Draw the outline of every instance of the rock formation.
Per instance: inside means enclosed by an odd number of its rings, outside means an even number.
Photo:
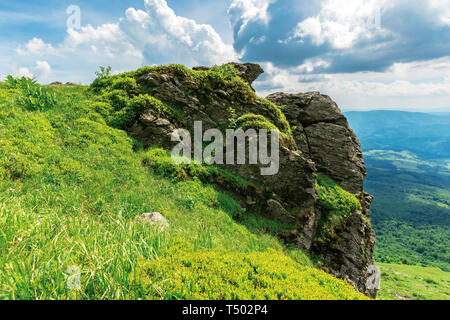
[[[172,146],[170,135],[175,128],[192,130],[194,121],[202,121],[204,130],[215,128],[222,130],[229,128],[231,123],[250,119],[255,123],[277,128],[281,132],[280,163],[279,173],[273,176],[260,176],[259,171],[261,165],[230,165],[225,168],[252,182],[257,186],[246,194],[237,191],[235,196],[247,210],[292,225],[292,229],[280,231],[280,235],[286,242],[321,258],[327,270],[338,277],[346,279],[358,290],[373,297],[377,291],[367,288],[367,282],[373,262],[372,257],[375,237],[369,221],[371,197],[362,191],[366,172],[359,141],[336,104],[329,97],[315,92],[299,94],[274,93],[265,99],[258,98],[249,86],[263,71],[259,65],[231,63],[238,75],[246,82],[230,80],[227,87],[224,83],[208,77],[208,67],[193,68],[200,74],[191,75],[167,69],[155,71],[151,69],[135,77],[144,92],[169,106],[175,106],[182,117],[167,117],[156,115],[150,110],[140,113],[132,124],[126,128],[132,137],[148,146],[155,144],[168,148]],[[363,210],[357,210],[339,226],[337,237],[330,241],[318,242],[316,238],[317,229],[320,222],[322,211],[317,199],[316,178],[318,173],[329,177],[347,191],[358,196]],[[204,77],[200,82],[195,80],[198,75]]]
[[[359,141],[335,102],[329,97],[316,92],[300,94],[294,94],[274,93],[266,98],[279,106],[285,106],[283,110],[291,126],[295,128],[293,135],[299,149],[310,156],[316,165],[317,170],[333,179],[348,191],[355,194],[363,191],[363,183],[366,171]]]

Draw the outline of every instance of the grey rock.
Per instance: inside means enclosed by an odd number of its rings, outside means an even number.
[[[238,76],[239,76],[250,85],[254,84],[253,83],[264,71],[260,66],[260,65],[252,63],[229,63],[236,68]]]
[[[362,191],[366,172],[360,143],[344,116],[334,101],[329,97],[316,92],[294,94],[275,93],[266,98],[279,106],[286,106],[282,109],[293,129],[293,135],[299,149],[313,161],[319,173],[330,177],[343,188],[353,194],[359,194],[362,210],[354,213],[340,229],[336,239],[325,244],[316,245],[314,235],[320,216],[320,212],[312,213],[306,216],[301,229],[296,232],[285,233],[284,237],[304,250],[313,252],[322,257],[329,267],[329,271],[336,276],[347,280],[358,290],[372,297],[376,297],[376,291],[367,287],[368,269],[373,263],[373,253],[375,241],[375,234],[369,223],[370,207],[373,197]]]
[[[161,213],[157,212],[152,212],[154,213],[145,213],[141,215],[139,219],[143,222],[146,223],[150,224],[150,225],[159,227],[164,229],[169,227],[169,224],[167,220]]]
[[[268,212],[271,218],[278,221],[285,223],[295,223],[296,219],[296,218],[289,213],[278,201],[271,199],[267,200]]]
[[[319,172],[330,177],[348,191],[355,194],[363,191],[363,184],[366,173],[360,142],[349,125],[347,120],[331,97],[315,92],[295,94],[276,93],[268,96],[267,99],[280,106],[285,106],[283,111],[294,130],[294,138],[300,150],[308,154],[314,162]]]

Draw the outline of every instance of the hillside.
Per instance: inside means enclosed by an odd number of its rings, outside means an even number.
[[[255,212],[258,202],[237,198],[232,189],[254,195],[263,188],[230,171],[203,165],[174,165],[166,151],[157,146],[145,146],[145,142],[131,138],[126,131],[144,110],[180,122],[187,115],[173,105],[144,94],[133,79],[140,72],[113,77],[102,73],[92,86],[41,86],[26,79],[11,79],[0,85],[0,263],[0,298],[9,299],[368,299],[354,288],[365,284],[364,271],[372,260],[369,241],[352,228],[365,228],[370,231],[368,219],[362,214],[360,200],[340,187],[331,178],[310,173],[312,189],[317,202],[312,213],[322,212],[315,219],[316,237],[311,239],[310,259],[299,247],[301,225]],[[207,71],[190,71],[178,66],[158,69],[161,76],[180,72],[196,75],[207,92],[216,81],[229,86],[228,95],[251,98],[244,105],[255,103],[267,109],[266,118],[260,125],[267,125],[267,118],[285,134],[286,147],[293,144],[290,129],[279,108],[256,96],[229,66]],[[363,247],[349,248],[360,255],[348,277],[361,281],[353,287],[346,281],[340,280],[320,269],[332,272],[336,267],[329,263],[345,258],[337,246],[330,255],[330,242],[344,246],[349,236],[360,236]],[[152,225],[139,217],[146,212],[159,212],[168,220],[167,224]],[[79,289],[71,290],[67,285],[79,271],[81,276]],[[297,156],[296,164],[309,163],[297,153],[290,153]],[[269,190],[269,195],[280,190]],[[297,213],[294,207],[289,215]]]
[[[372,222],[377,235],[377,241],[374,255],[377,262],[400,263],[413,265],[434,266],[450,272],[450,255],[449,251],[450,235],[450,222],[449,218],[450,208],[450,182],[449,157],[450,116],[443,114],[430,114],[393,111],[374,111],[370,112],[351,112],[345,113],[361,140],[368,172],[364,187],[375,197],[372,207]]]
[[[378,265],[380,266],[382,278],[382,287],[378,295],[379,299],[390,300],[450,300],[450,273],[442,271],[441,269],[432,267],[425,267],[394,264],[387,264],[383,263]]]

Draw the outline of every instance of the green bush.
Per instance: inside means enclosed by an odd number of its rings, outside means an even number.
[[[30,111],[35,111],[37,110],[42,111],[50,109],[56,106],[57,102],[56,95],[50,88],[46,88],[38,84],[35,80],[23,77],[19,79],[8,75],[6,82],[10,89],[20,89],[20,93],[18,98],[18,102],[21,106]]]
[[[172,299],[181,300],[185,299],[234,300],[290,300],[312,300],[317,299],[324,300],[347,299],[351,300],[368,299],[363,295],[355,292],[349,284],[336,279],[322,271],[300,265],[282,253],[274,250],[252,253],[233,253],[223,250],[192,252],[192,245],[181,240],[179,245],[172,248],[166,256],[154,261],[144,263],[143,284],[147,299]]]
[[[120,78],[113,80],[111,87],[112,90],[120,90],[125,91],[130,97],[134,96],[138,94],[138,86],[135,79],[128,77],[122,77],[124,78]]]
[[[157,148],[152,148],[146,152],[143,158],[143,163],[150,168],[156,173],[162,176],[179,181],[185,180],[189,178],[196,178],[204,183],[221,185],[233,190],[245,192],[249,185],[247,181],[241,177],[215,166],[194,164],[193,162],[187,164],[183,163],[179,164],[174,163],[169,152],[163,149]]]
[[[265,129],[269,131],[272,130],[278,130],[276,126],[270,122],[263,116],[250,113],[247,113],[240,117],[236,120],[236,128],[240,128],[243,130],[254,129],[256,130]]]
[[[8,75],[5,83],[7,88],[12,89],[25,89],[26,87],[38,85],[35,79],[28,78],[26,77],[16,78],[10,75]]]
[[[322,213],[318,230],[318,243],[324,242],[326,239],[333,238],[336,234],[337,231],[356,210],[362,210],[361,205],[358,199],[353,195],[343,189],[327,176],[318,175],[317,179],[316,188],[318,191],[318,202],[321,208]]]

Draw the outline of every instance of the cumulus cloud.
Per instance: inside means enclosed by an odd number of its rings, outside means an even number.
[[[245,23],[245,31],[235,32],[235,49],[243,54],[244,60],[269,61],[280,67],[293,67],[303,64],[308,60],[318,58],[328,62],[327,67],[317,68],[312,72],[319,73],[334,73],[368,71],[384,71],[396,62],[408,62],[440,58],[449,55],[450,49],[450,0],[330,0],[314,1],[315,5],[303,0],[280,0],[269,4],[266,10],[270,19],[265,26],[248,19],[244,10],[240,18],[235,16],[231,19],[235,29]],[[252,37],[256,39],[264,37],[265,41],[261,44],[250,41]]]
[[[38,80],[42,81],[46,81],[50,75],[51,73],[51,67],[47,61],[37,61],[34,70],[35,75]]]
[[[170,63],[177,62],[192,66],[202,64],[208,65],[219,64],[232,61],[237,59],[233,46],[225,44],[217,32],[209,25],[197,23],[193,20],[178,16],[174,12],[167,4],[166,0],[145,0],[147,12],[131,8],[126,11],[126,18],[121,21],[120,25],[122,30],[126,32],[133,45],[142,51],[147,61],[155,63]]]
[[[22,77],[33,78],[34,76],[30,71],[28,68],[24,67],[20,67],[20,68],[13,70],[12,75],[16,77]]]
[[[333,0],[326,2],[318,15],[311,17],[299,23],[294,30],[293,35],[289,40],[296,40],[302,42],[305,38],[310,37],[313,44],[319,46],[326,42],[330,43],[333,48],[340,49],[350,48],[361,38],[371,39],[376,33],[389,32],[381,27],[381,9],[386,1],[384,0],[355,0],[351,1]]]
[[[234,0],[231,4],[228,10],[229,15],[232,23],[235,27],[238,34],[242,33],[250,22],[255,22],[265,24],[267,25],[270,19],[270,16],[268,12],[268,8],[270,4],[275,2],[278,0]]]
[[[145,11],[129,8],[119,21],[94,27],[90,25],[84,26],[78,30],[68,29],[64,41],[55,45],[50,44],[39,38],[33,38],[24,45],[17,48],[16,52],[21,58],[21,65],[29,65],[37,61],[49,60],[52,65],[57,65],[74,71],[70,76],[61,72],[52,73],[54,80],[67,81],[81,80],[88,83],[92,78],[88,74],[92,75],[99,65],[111,65],[114,71],[134,69],[143,65],[174,63],[179,63],[191,66],[220,64],[238,59],[232,45],[226,45],[218,34],[210,25],[198,24],[193,20],[178,16],[174,12],[167,4],[166,0],[145,0]],[[44,79],[50,75],[49,68],[45,68],[44,63],[34,72]]]
[[[36,37],[31,40],[25,45],[25,48],[20,47],[16,49],[16,53],[19,55],[23,56],[37,54],[52,54],[56,53],[56,51],[52,46],[52,45],[44,43],[43,39],[37,38]]]
[[[11,74],[16,77],[23,77],[34,78],[40,81],[44,81],[47,80],[51,73],[51,67],[47,61],[36,61],[34,67],[31,68],[27,67],[13,67],[12,70]]]

